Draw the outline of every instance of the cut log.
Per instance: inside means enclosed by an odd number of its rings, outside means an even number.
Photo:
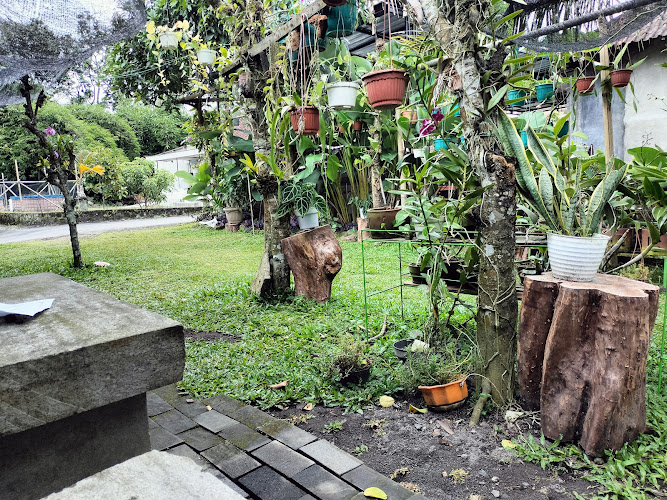
[[[539,400],[542,430],[546,438],[578,441],[588,455],[601,455],[605,449],[619,450],[625,442],[633,441],[645,430],[646,408],[645,404],[646,366],[651,333],[657,313],[659,290],[657,286],[616,276],[598,274],[593,282],[579,283],[556,280],[551,273],[526,278],[519,330],[519,384],[527,405],[533,409]]]
[[[330,226],[322,226],[314,229],[302,232],[282,240],[281,245],[285,257],[294,276],[295,290],[296,295],[302,295],[320,302],[328,301],[331,296],[331,285],[333,280],[342,267],[342,251],[339,243]]]

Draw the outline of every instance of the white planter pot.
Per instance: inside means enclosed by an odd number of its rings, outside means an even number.
[[[360,208],[358,209],[359,215],[359,217],[362,219],[367,219],[367,215],[364,210],[365,209]]]
[[[197,58],[202,65],[213,65],[215,61],[216,52],[211,49],[200,49],[197,53]]]
[[[318,210],[315,208],[310,208],[304,215],[296,214],[299,226],[301,230],[313,229],[319,227],[319,221]]]
[[[338,82],[330,85],[328,88],[328,100],[331,107],[335,109],[353,109],[356,103],[357,92],[360,88],[359,84],[355,82]]]
[[[413,149],[413,156],[416,158],[425,158],[426,154],[425,155],[425,150],[422,148],[415,148],[417,149]]]
[[[162,48],[169,49],[176,49],[178,46],[178,40],[176,34],[173,32],[165,32],[159,34],[159,40]]]
[[[549,233],[547,237],[548,256],[554,277],[561,280],[583,282],[592,281],[599,268],[603,258],[609,237],[598,233],[592,237],[578,237]]]

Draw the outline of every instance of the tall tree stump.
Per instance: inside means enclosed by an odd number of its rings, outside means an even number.
[[[327,225],[299,233],[293,236],[282,239],[281,246],[288,264],[294,276],[295,288],[295,293],[322,302],[329,300],[331,296],[331,285],[333,280],[342,267],[342,251],[339,243],[331,227]]]
[[[616,276],[598,274],[593,282],[585,283],[560,281],[548,274],[525,278],[519,329],[518,375],[521,392],[529,409],[541,409],[542,432],[551,439],[562,437],[563,441],[578,441],[588,455],[599,455],[606,449],[620,449],[625,442],[633,441],[645,428],[646,411],[645,402],[646,367],[651,332],[657,314],[659,291],[657,286]]]

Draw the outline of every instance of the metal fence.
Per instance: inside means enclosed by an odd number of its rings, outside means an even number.
[[[59,211],[63,209],[63,195],[59,189],[45,181],[12,181],[2,180],[0,183],[0,206],[3,211],[22,212],[40,212]],[[69,192],[76,197],[76,185],[75,181],[68,181],[68,188]]]

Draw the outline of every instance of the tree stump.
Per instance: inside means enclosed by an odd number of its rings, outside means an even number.
[[[331,227],[327,225],[299,233],[295,235],[281,240],[281,246],[285,257],[294,276],[295,288],[295,293],[322,302],[329,300],[331,296],[331,285],[333,280],[342,267],[342,251],[339,243]]]
[[[578,441],[588,455],[600,455],[606,449],[620,449],[624,443],[632,441],[645,430],[646,409],[645,404],[646,364],[651,334],[658,309],[659,287],[616,276],[598,274],[593,282],[584,283],[556,280],[550,272],[539,276],[527,276],[525,280],[519,328],[518,375],[521,392],[529,409],[540,409],[542,430],[546,438]]]

